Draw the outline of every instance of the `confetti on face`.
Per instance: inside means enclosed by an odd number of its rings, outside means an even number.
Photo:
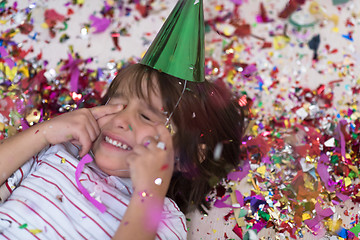
[[[167,168],[168,170],[169,165],[168,164],[164,164],[160,169],[162,171],[166,170]]]
[[[162,179],[160,178],[156,178],[154,182],[156,185],[160,186],[162,183]]]

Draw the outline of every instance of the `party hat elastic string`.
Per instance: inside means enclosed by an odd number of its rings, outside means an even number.
[[[170,114],[166,121],[165,126],[167,127],[169,124],[172,116],[175,110],[178,106],[186,89],[187,81],[186,79],[184,85],[184,86],[181,94],[177,102],[174,107],[173,111]]]

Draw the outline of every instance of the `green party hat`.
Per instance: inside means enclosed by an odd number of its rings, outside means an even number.
[[[194,82],[204,82],[204,28],[203,5],[203,0],[179,0],[167,19],[151,45],[144,56],[140,63],[151,67],[167,74],[186,80]]]

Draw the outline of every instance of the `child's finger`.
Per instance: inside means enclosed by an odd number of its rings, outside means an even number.
[[[98,120],[98,119],[110,114],[113,114],[122,110],[123,110],[123,105],[107,104],[109,105],[104,105],[91,108],[90,109],[91,112],[95,119]]]
[[[97,126],[95,130],[94,128],[95,128],[94,126],[86,125],[86,131],[88,132],[90,139],[92,142],[95,141],[95,140],[99,134],[99,131]]]
[[[90,110],[89,115],[89,116],[87,120],[91,123],[90,124],[86,124],[87,128],[88,132],[89,131],[92,141],[94,141],[100,133],[100,128],[96,120]]]
[[[166,148],[171,148],[172,150],[172,138],[170,133],[167,128],[163,125],[159,125],[155,126],[156,130],[158,132],[159,140],[157,141],[162,142],[164,142],[166,144]]]
[[[78,140],[74,139],[75,140],[71,140],[70,142],[75,145],[81,145],[81,144]]]
[[[147,149],[151,149],[155,147],[157,143],[157,139],[156,141],[155,137],[147,136],[142,140],[142,145],[136,145],[133,150],[134,150],[135,153],[139,154],[146,153]]]
[[[88,153],[91,148],[92,142],[90,139],[90,137],[88,133],[87,132],[85,133],[80,136],[79,135],[79,140],[77,141],[79,141],[81,146],[81,150],[79,154],[80,156],[81,157],[82,157]]]

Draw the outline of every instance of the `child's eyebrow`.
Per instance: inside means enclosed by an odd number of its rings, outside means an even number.
[[[144,101],[145,103],[146,108],[147,108],[156,115],[157,115],[161,117],[167,117],[166,112],[160,110],[155,107],[147,102],[148,101]],[[116,98],[128,97],[122,92],[116,92],[116,94],[115,92],[111,98],[118,99]]]

